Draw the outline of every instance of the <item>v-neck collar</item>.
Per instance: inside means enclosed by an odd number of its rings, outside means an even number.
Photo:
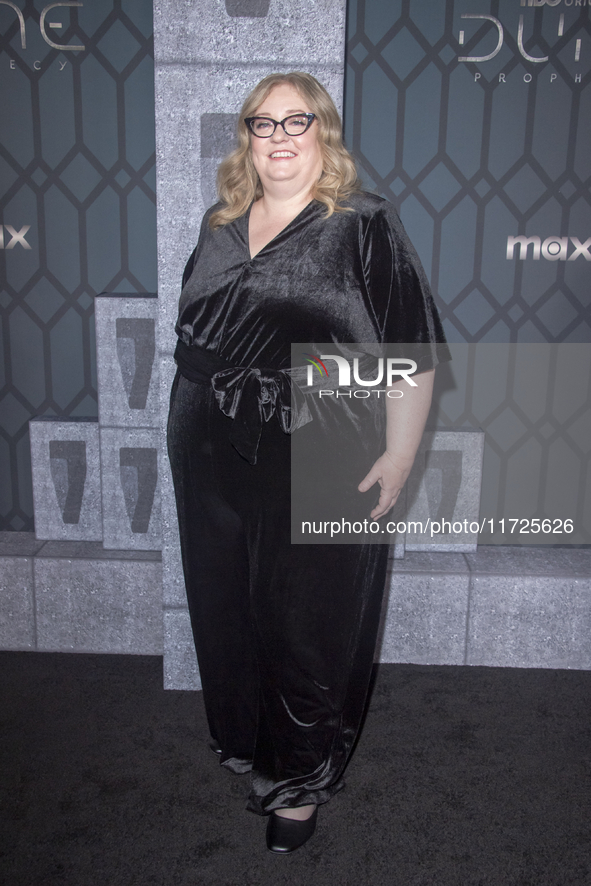
[[[257,258],[270,247],[291,228],[294,224],[298,222],[301,218],[311,207],[315,208],[319,205],[317,200],[311,199],[293,219],[289,222],[267,243],[254,255],[251,254],[250,248],[249,227],[250,213],[255,201],[250,204],[246,213],[242,218],[245,224],[244,239],[250,262]]]

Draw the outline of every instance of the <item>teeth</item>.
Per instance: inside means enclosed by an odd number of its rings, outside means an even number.
[[[278,157],[293,157],[296,155],[295,154],[291,152],[284,151],[282,152],[275,152],[271,154],[271,158]]]

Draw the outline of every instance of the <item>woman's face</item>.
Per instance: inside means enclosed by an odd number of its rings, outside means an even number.
[[[250,139],[253,162],[261,181],[264,190],[283,182],[292,184],[295,190],[311,189],[322,173],[322,158],[318,136],[318,123],[315,119],[309,129],[300,136],[288,136],[281,126],[277,126],[274,135],[268,138],[259,138],[251,134]],[[288,84],[282,84],[274,87],[253,115],[269,117],[280,122],[287,116],[311,110],[306,102],[295,88]]]

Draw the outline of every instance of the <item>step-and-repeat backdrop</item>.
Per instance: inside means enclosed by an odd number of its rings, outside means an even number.
[[[33,568],[25,555],[15,564],[30,577],[20,599],[22,614],[4,647],[83,651],[164,653],[165,686],[195,689],[198,677],[182,581],[175,510],[163,435],[173,364],[174,322],[183,266],[197,239],[202,213],[214,199],[215,168],[232,142],[232,129],[245,94],[266,73],[302,69],[314,73],[344,107],[346,136],[367,186],[395,202],[432,282],[455,359],[438,374],[432,433],[425,436],[405,498],[406,519],[437,521],[438,538],[399,528],[399,557],[407,550],[472,550],[477,541],[590,543],[591,369],[589,286],[591,266],[591,34],[588,0],[190,0],[155,0],[156,61],[152,49],[152,4],[143,0],[83,0],[47,4],[42,0],[0,0],[0,529],[33,530],[43,548]],[[513,579],[499,611],[511,626],[527,624],[525,639],[501,655],[463,650],[463,639],[450,657],[447,611],[456,606],[462,639],[468,614],[447,574],[427,588],[419,574],[414,585],[431,629],[400,622],[400,591],[393,581],[392,660],[546,666],[586,666],[588,656],[545,654],[558,596],[571,595],[560,633],[577,650],[586,611],[580,583],[535,585],[540,610],[524,609]],[[503,632],[493,616],[477,633],[493,647]],[[417,637],[422,653],[400,652],[404,632]],[[446,533],[444,522],[468,518],[479,526]],[[531,622],[538,653],[521,655]],[[155,202],[154,126],[157,134],[158,207]],[[18,593],[16,581],[6,581],[7,595]],[[472,610],[481,599],[471,583]],[[95,368],[95,308],[99,372]],[[491,583],[490,593],[496,602],[500,583]]]
[[[436,421],[441,428],[483,429],[486,433],[482,510],[488,517],[519,516],[508,511],[524,492],[544,517],[576,518],[584,542],[589,528],[589,377],[591,237],[591,25],[585,0],[348,0],[344,127],[366,185],[395,202],[432,282],[450,342],[471,344],[478,350],[457,352],[455,375],[441,374]],[[0,2],[0,302],[3,350],[0,365],[0,516],[2,529],[33,529],[33,512],[28,421],[39,416],[63,419],[96,418],[94,296],[99,293],[152,293],[156,290],[154,116],[151,4],[136,0],[103,0],[45,5],[41,0]],[[180,272],[196,238],[202,208],[213,199],[214,168],[228,145],[236,111],[249,87],[268,70],[302,67],[318,74],[340,100],[342,53],[319,39],[328,21],[343,21],[344,0],[315,5],[305,0],[204,0],[191,5],[161,3],[161,83],[173,82],[178,104],[160,108],[162,198],[160,229],[161,355],[170,355]],[[477,349],[502,343],[541,346],[530,359]],[[557,345],[573,345],[572,360],[565,365]]]

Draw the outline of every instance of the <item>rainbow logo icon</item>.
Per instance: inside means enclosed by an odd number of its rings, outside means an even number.
[[[315,355],[306,354],[307,362],[311,364],[318,369],[320,373],[327,377],[328,376],[328,372],[325,365],[319,357]]]

